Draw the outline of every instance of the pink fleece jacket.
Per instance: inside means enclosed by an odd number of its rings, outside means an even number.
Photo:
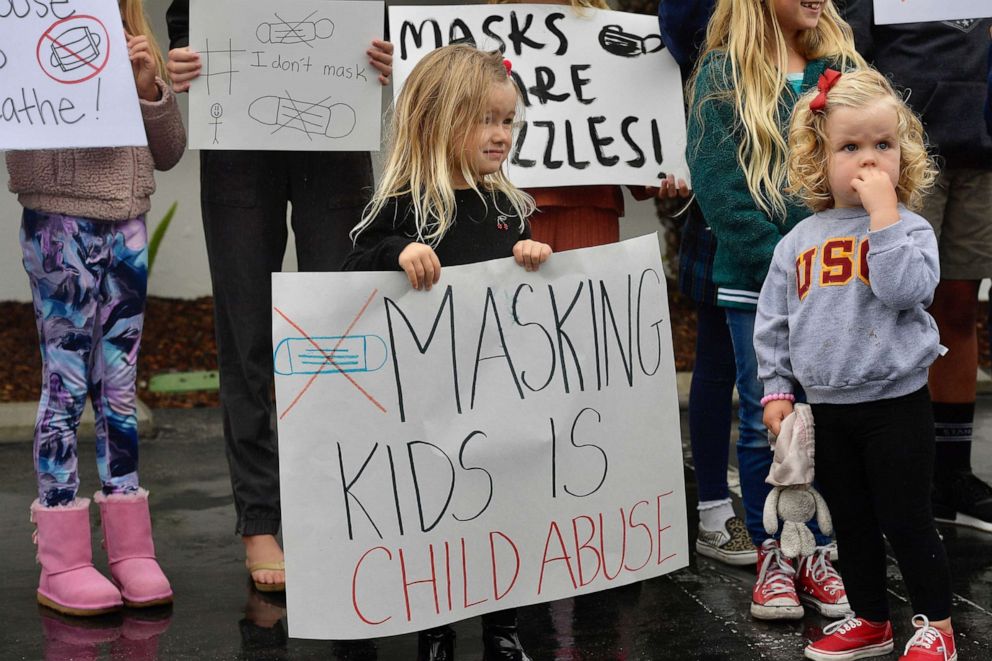
[[[6,163],[10,177],[9,189],[16,194],[22,206],[37,211],[70,215],[100,220],[119,221],[134,218],[149,211],[151,194],[155,191],[154,170],[169,170],[179,161],[185,149],[186,135],[175,95],[167,84],[157,78],[156,83],[161,91],[161,99],[155,102],[139,101],[148,143],[148,147],[130,147],[11,151],[6,154]]]

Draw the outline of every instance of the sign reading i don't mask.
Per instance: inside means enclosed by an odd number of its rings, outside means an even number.
[[[131,67],[128,60],[126,41],[117,4],[114,0],[0,0],[0,149],[25,149],[131,146],[147,144]]]
[[[390,32],[394,45],[394,93],[398,95],[407,76],[424,54],[455,41],[469,41],[484,50],[500,50],[512,62],[512,77],[520,91],[524,114],[506,167],[514,184],[524,187],[597,184],[657,185],[666,172],[689,180],[684,155],[686,140],[681,76],[678,66],[663,46],[655,17],[589,9],[580,12],[564,5],[390,6]]]

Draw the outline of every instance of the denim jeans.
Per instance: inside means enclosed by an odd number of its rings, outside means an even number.
[[[739,398],[739,434],[737,449],[742,496],[745,512],[745,522],[753,542],[757,546],[770,537],[763,527],[762,519],[764,503],[771,488],[765,481],[771,465],[773,456],[768,440],[767,430],[762,422],[763,408],[760,401],[763,396],[763,387],[757,376],[757,360],[754,348],[753,337],[756,311],[726,308],[725,313],[733,345],[737,372],[736,384]],[[822,534],[814,520],[809,524],[819,546],[831,542],[830,538]]]
[[[695,361],[690,389],[688,412],[691,448],[700,502],[723,500],[729,498],[727,479],[728,453],[732,414],[732,397],[736,374],[734,352],[725,315],[722,309],[707,303],[697,303],[697,333]]]

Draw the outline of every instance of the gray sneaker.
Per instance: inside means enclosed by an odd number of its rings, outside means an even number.
[[[757,551],[743,522],[740,518],[734,516],[726,521],[724,530],[710,531],[699,528],[696,544],[696,550],[698,554],[735,566],[753,564],[757,563]]]

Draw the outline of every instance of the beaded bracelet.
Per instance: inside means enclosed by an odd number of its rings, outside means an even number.
[[[791,402],[795,402],[795,396],[791,393],[773,393],[765,396],[760,400],[760,404],[764,406],[771,401],[782,400]]]

